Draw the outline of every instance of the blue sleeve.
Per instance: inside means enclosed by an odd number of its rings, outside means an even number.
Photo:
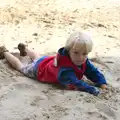
[[[95,83],[96,83],[96,87],[97,85],[98,87],[103,84],[107,84],[104,76],[92,63],[91,61],[87,59],[86,63],[86,67],[85,76],[90,80]]]
[[[79,90],[90,93],[91,94],[98,95],[99,94],[99,90],[98,89],[94,87],[89,85],[83,81],[78,79],[75,74],[73,70],[69,69],[61,69],[58,76],[58,79],[61,84],[66,86],[70,84],[71,84],[77,87]]]
[[[83,89],[88,88],[89,88],[89,85],[83,81],[82,80],[78,80],[75,74],[70,68],[70,70],[66,69],[68,70],[64,69],[61,69],[59,73],[59,74],[58,78],[60,83],[64,85],[66,85],[70,84],[74,85],[78,88],[85,88]]]

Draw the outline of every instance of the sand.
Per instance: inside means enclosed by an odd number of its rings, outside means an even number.
[[[0,0],[0,45],[5,45],[10,51],[14,53],[18,52],[17,48],[17,44],[20,42],[26,43],[29,47],[33,48],[41,53],[41,55],[46,54],[53,54],[57,52],[58,48],[63,47],[66,40],[70,33],[76,30],[83,30],[88,32],[92,35],[94,44],[93,52],[89,56],[93,61],[96,67],[98,67],[104,74],[107,80],[108,84],[108,89],[98,96],[97,97],[84,92],[76,91],[69,91],[63,90],[58,86],[43,84],[39,82],[26,77],[9,66],[5,60],[0,60],[0,120],[88,120],[119,120],[120,118],[120,53],[120,0],[73,0],[18,0]],[[26,65],[26,58],[20,58]]]

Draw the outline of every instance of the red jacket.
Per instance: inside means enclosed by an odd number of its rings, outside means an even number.
[[[49,57],[44,59],[38,66],[38,75],[37,73],[38,80],[42,81],[40,82],[53,83],[59,83],[58,78],[58,76],[60,68],[65,67],[74,69],[76,75],[78,79],[81,79],[82,78],[86,68],[86,62],[83,64],[81,70],[78,69],[76,65],[74,65],[70,59],[69,58],[69,57],[59,54],[57,54],[57,59],[58,66],[54,66],[54,60],[56,57],[54,56]]]

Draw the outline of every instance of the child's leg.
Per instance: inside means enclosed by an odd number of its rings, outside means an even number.
[[[32,60],[34,60],[40,57],[39,53],[35,52],[34,50],[27,47],[26,48],[25,50],[27,54]]]
[[[14,56],[10,53],[8,52],[4,52],[4,56],[9,63],[17,70],[20,71],[22,69],[23,65],[18,58]]]
[[[27,47],[22,43],[20,43],[19,45],[18,43],[18,48],[20,52],[20,55],[23,56],[27,55],[33,60],[34,60],[40,57],[39,53],[35,52],[34,50]]]
[[[34,71],[34,67],[35,63],[34,62],[25,66],[22,64],[18,58],[14,56],[10,53],[8,51],[4,46],[1,46],[0,49],[0,59],[4,59],[4,58],[17,70],[21,72],[28,77],[35,78],[36,77]]]
[[[15,69],[20,71],[23,66],[19,59],[14,56],[10,53],[8,51],[4,46],[1,46],[0,49],[0,59],[6,58],[7,60]]]

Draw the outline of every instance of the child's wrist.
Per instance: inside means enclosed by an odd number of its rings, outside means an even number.
[[[85,89],[85,91],[96,96],[100,93],[100,91],[97,87],[91,86],[87,89]]]

